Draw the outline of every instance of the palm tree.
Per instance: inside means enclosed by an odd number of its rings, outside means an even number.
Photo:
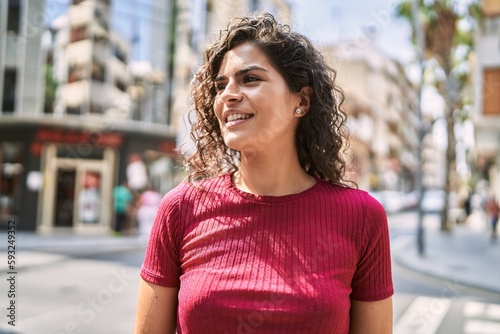
[[[460,7],[458,2],[454,0],[417,0],[417,14],[412,7],[412,0],[405,0],[397,6],[397,15],[412,24],[414,43],[417,43],[418,30],[418,24],[421,24],[423,38],[422,53],[425,73],[431,72],[432,83],[443,98],[446,106],[444,116],[447,127],[447,142],[445,174],[445,187],[446,199],[441,218],[441,230],[448,230],[449,193],[457,190],[458,183],[456,169],[456,151],[455,124],[463,118],[463,112],[465,104],[470,103],[471,99],[467,97],[465,89],[470,80],[469,56],[473,49],[473,29],[464,29],[460,26],[469,28],[473,25],[466,25],[476,18],[474,14],[479,13],[477,0],[469,1],[467,8]],[[422,22],[414,22],[417,17]]]

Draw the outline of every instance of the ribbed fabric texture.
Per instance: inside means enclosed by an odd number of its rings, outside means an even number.
[[[164,197],[153,228],[141,273],[143,279],[162,286],[179,287],[178,333],[348,333],[350,300],[375,301],[390,297],[393,293],[389,239],[386,215],[381,205],[364,191],[342,188],[320,180],[311,188],[299,194],[278,197],[253,195],[239,190],[232,183],[229,174],[194,185],[182,183]]]

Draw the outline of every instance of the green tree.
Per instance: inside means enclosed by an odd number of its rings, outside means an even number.
[[[45,66],[45,84],[44,107],[44,113],[53,113],[54,105],[58,83],[55,79],[53,73],[53,66],[49,64]]]
[[[426,84],[433,84],[446,103],[444,114],[447,127],[447,142],[445,174],[445,186],[446,198],[441,220],[441,230],[448,230],[449,193],[457,190],[456,151],[455,124],[464,120],[464,111],[471,102],[471,93],[467,88],[471,78],[471,72],[470,55],[473,51],[473,28],[479,17],[479,5],[476,0],[469,1],[445,0],[403,0],[397,7],[397,16],[408,21],[412,27],[414,44],[418,46],[419,27],[421,28],[422,38],[421,47],[423,66],[423,72]],[[416,8],[412,2],[417,1]]]

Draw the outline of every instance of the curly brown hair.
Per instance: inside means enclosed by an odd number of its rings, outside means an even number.
[[[347,140],[347,134],[345,126],[346,115],[342,108],[344,97],[342,91],[335,83],[336,71],[327,65],[322,55],[305,36],[291,31],[290,26],[280,24],[270,13],[232,19],[226,30],[222,30],[218,39],[205,53],[206,61],[195,75],[192,84],[192,92],[194,107],[189,118],[191,123],[191,137],[195,144],[195,152],[186,159],[189,171],[189,181],[209,178],[237,170],[240,162],[240,154],[226,145],[222,137],[218,121],[213,108],[217,92],[214,80],[218,73],[224,56],[228,51],[241,44],[247,42],[260,48],[279,71],[291,91],[298,92],[305,86],[311,87],[310,111],[300,120],[296,133],[296,145],[301,165],[308,174],[328,181],[334,184],[345,186],[349,181],[345,179],[346,165],[343,154]]]

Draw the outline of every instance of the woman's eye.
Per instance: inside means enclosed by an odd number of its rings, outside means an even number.
[[[250,82],[254,82],[259,81],[259,78],[252,76],[247,76],[246,78],[245,76],[244,82],[246,83]]]
[[[226,85],[225,83],[218,83],[215,85],[216,91],[220,91],[225,89]]]

